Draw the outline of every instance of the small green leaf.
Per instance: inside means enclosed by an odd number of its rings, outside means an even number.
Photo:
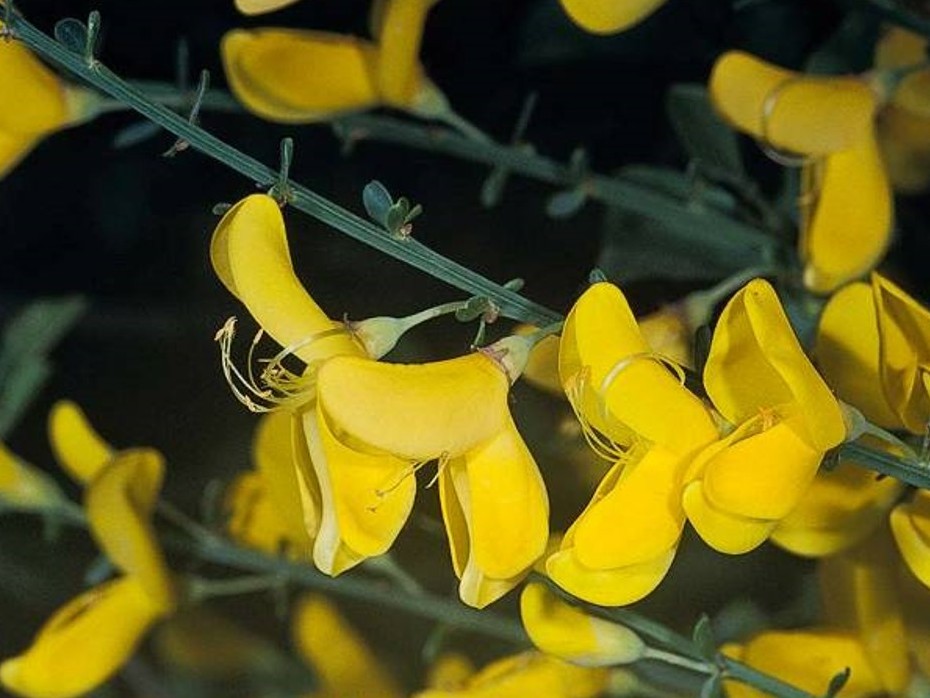
[[[393,236],[399,236],[404,225],[408,209],[399,201],[388,209],[385,219],[385,227]]]
[[[485,180],[482,185],[480,196],[480,201],[483,207],[488,208],[492,208],[496,206],[500,203],[505,187],[509,177],[509,171],[502,167],[498,167],[493,169]]]
[[[221,202],[216,204],[212,207],[211,211],[213,215],[220,216],[224,215],[232,208],[232,204],[225,202]]]
[[[588,282],[591,286],[596,283],[607,282],[608,278],[604,272],[599,268],[593,268],[589,273],[588,278]]]
[[[717,653],[717,648],[710,620],[706,614],[702,614],[695,625],[692,634],[692,639],[699,653],[706,659],[713,660]]]
[[[700,698],[721,698],[723,694],[721,689],[722,687],[722,680],[721,675],[718,671],[706,679],[706,680],[702,685],[700,693]]]
[[[467,300],[464,306],[455,312],[455,318],[462,322],[470,322],[480,317],[493,308],[491,301],[485,297],[479,296],[473,296]]]
[[[516,278],[510,280],[503,284],[503,287],[514,292],[518,292],[524,287],[525,283],[522,278]]]
[[[410,209],[405,218],[405,223],[410,223],[418,217],[423,213],[423,208],[421,204],[416,204]]]
[[[569,170],[573,179],[580,180],[588,174],[590,167],[590,159],[586,149],[579,147],[573,150],[569,160]]]
[[[847,666],[845,669],[832,677],[829,683],[825,696],[825,698],[834,698],[847,683],[851,675],[851,669]]]
[[[387,214],[394,204],[393,199],[385,186],[375,179],[366,185],[363,191],[363,204],[370,218],[385,227],[387,227]]]
[[[549,198],[545,209],[548,216],[557,219],[562,219],[570,217],[579,211],[585,204],[587,196],[581,188],[575,188],[575,189],[558,192]]]
[[[700,84],[682,83],[672,86],[667,94],[666,107],[670,121],[685,151],[711,173],[718,172],[733,177],[744,178],[745,174],[736,134],[715,112],[706,87]]]
[[[57,22],[54,27],[54,35],[57,41],[71,52],[83,55],[87,42],[88,35],[86,25],[81,21],[75,18],[66,18]]]
[[[111,146],[115,149],[123,149],[131,147],[143,142],[157,135],[161,132],[161,127],[153,122],[149,121],[141,121],[129,125],[119,130],[111,141]]]

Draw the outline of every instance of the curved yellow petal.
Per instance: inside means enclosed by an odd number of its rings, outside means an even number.
[[[506,428],[490,440],[444,466],[440,478],[440,498],[455,569],[461,580],[460,595],[466,604],[482,607],[513,588],[545,550],[548,537],[548,496],[536,464],[512,421],[508,420]]]
[[[733,515],[756,519],[775,520],[787,516],[802,498],[816,475],[823,453],[812,448],[799,433],[801,426],[798,419],[772,414],[754,418],[743,424],[723,440],[725,447],[709,452],[705,462],[700,453],[694,462],[702,461],[698,467],[702,474],[703,494],[713,507]]]
[[[335,434],[348,444],[359,448],[389,453],[398,457],[419,462],[439,457],[455,458],[500,432],[510,420],[507,399],[509,384],[507,376],[490,357],[477,353],[449,360],[422,364],[390,364],[346,356],[335,357],[321,366],[317,379],[317,393],[320,406]]]
[[[730,423],[739,424],[770,408],[785,405],[796,405],[803,420],[805,437],[816,450],[825,451],[840,443],[845,436],[844,420],[836,400],[801,348],[775,292],[769,282],[755,278],[731,298],[718,319],[704,371],[705,387],[716,408]]]
[[[902,605],[896,586],[898,560],[886,531],[882,530],[846,553],[826,558],[820,562],[819,571],[825,616],[835,625],[856,631],[874,670],[887,694],[901,694],[911,679],[910,662],[904,620],[905,609]]]
[[[333,432],[318,404],[316,409],[303,414],[303,428],[309,453],[321,494],[322,518],[314,549],[314,560],[319,569],[327,574],[336,575],[367,557],[382,554],[388,550],[409,516],[415,495],[416,483],[409,462],[388,454],[373,454],[355,450],[345,445]]]
[[[673,307],[666,307],[638,319],[639,328],[644,338],[652,351],[682,366],[691,367],[693,362],[692,333],[687,324],[684,314]]]
[[[446,652],[438,657],[430,666],[425,684],[429,688],[444,691],[451,691],[464,688],[468,681],[475,673],[475,667],[471,660],[465,655],[455,652]]]
[[[86,484],[96,476],[113,456],[114,452],[112,446],[102,439],[89,422],[86,415],[78,405],[70,401],[58,401],[53,406],[49,414],[48,427],[49,439],[55,458],[64,470],[78,482]]]
[[[40,137],[30,134],[16,134],[0,131],[0,179],[6,176],[37,144]]]
[[[626,30],[641,22],[663,5],[666,0],[627,0],[620,2],[613,0],[560,0],[563,8],[573,22],[588,32],[596,34],[609,34]]]
[[[416,693],[414,698],[451,698],[458,696],[473,698],[524,698],[528,696],[545,696],[549,698],[594,698],[606,689],[610,673],[605,669],[580,667],[537,652],[527,652],[502,658],[485,667],[471,678],[463,687],[456,689],[432,689]]]
[[[25,698],[69,698],[85,694],[103,683],[128,661],[146,632],[162,613],[162,609],[152,602],[137,580],[131,577],[124,577],[84,592],[58,610],[38,633],[31,647],[22,654],[0,664],[0,683],[11,692]]]
[[[257,549],[272,555],[280,554],[292,547],[289,530],[268,492],[267,484],[258,472],[246,472],[238,475],[225,490],[223,501],[223,511],[225,518],[225,528],[230,538],[243,546]]]
[[[880,525],[904,488],[903,484],[893,478],[878,479],[875,473],[859,466],[853,460],[844,459],[834,468],[820,471],[797,506],[778,525],[771,537],[772,542],[797,555],[819,557],[836,554],[861,542]]]
[[[680,501],[682,458],[659,446],[653,446],[644,452],[636,453],[624,464],[615,484],[608,491],[598,493],[573,527],[574,554],[579,563],[591,569],[609,569],[644,563],[653,560],[675,546],[681,535],[685,517]]]
[[[387,669],[366,645],[360,633],[346,622],[333,604],[323,597],[307,593],[301,598],[293,615],[292,630],[296,651],[311,668],[321,684],[321,689],[313,694],[322,698],[339,698],[353,696],[368,696],[380,698],[401,698],[404,694]]]
[[[308,123],[375,106],[379,99],[372,77],[378,53],[372,44],[351,36],[312,31],[267,28],[254,30],[235,30],[225,34],[220,47],[224,68],[231,90],[247,109],[268,120],[285,123]]]
[[[893,510],[890,517],[891,530],[900,553],[911,572],[926,586],[930,588],[930,492],[918,490],[911,502],[898,505]]]
[[[813,695],[822,695],[833,676],[847,668],[851,669],[849,680],[842,690],[850,698],[864,698],[869,695],[883,692],[882,685],[871,664],[859,639],[852,633],[830,629],[812,629],[796,631],[768,631],[756,636],[743,646],[741,661],[758,670],[773,676]],[[734,681],[725,681],[726,693],[732,698],[761,698],[767,694],[750,686]]]
[[[875,68],[882,70],[911,67],[925,63],[927,54],[927,39],[906,29],[892,25],[888,27],[876,45],[874,61]],[[918,116],[930,117],[930,70],[925,69],[908,74],[903,77],[891,96],[891,104]]]
[[[87,487],[85,494],[85,506],[91,531],[113,564],[136,579],[149,596],[153,605],[166,612],[174,608],[176,597],[175,587],[158,544],[150,518],[158,498],[164,472],[164,462],[161,454],[151,449],[135,449],[118,453]]]
[[[535,582],[525,585],[520,600],[521,617],[524,627],[536,647],[547,654],[581,666],[608,666],[635,662],[643,656],[646,645],[635,632],[623,626],[589,615],[564,601],[547,588],[545,584]]]
[[[895,429],[903,426],[887,400],[881,384],[879,332],[873,290],[869,284],[858,282],[843,287],[831,296],[820,317],[813,355],[825,380],[841,399],[857,407],[867,419],[884,428]]]
[[[592,285],[577,301],[566,319],[560,345],[559,369],[563,385],[571,392],[573,386],[587,386],[572,397],[577,410],[594,427],[622,446],[628,446],[639,437],[682,454],[690,452],[716,438],[717,432],[709,413],[700,400],[681,385],[677,377],[653,356],[620,289],[610,283],[602,282]]]
[[[297,468],[294,458],[294,446],[293,433],[296,427],[294,422],[300,418],[284,409],[264,415],[260,422],[253,441],[253,459],[266,487],[277,516],[282,522],[294,547],[294,553],[301,558],[310,558],[313,538],[319,526],[307,527],[305,516],[307,512],[302,500]]]
[[[710,95],[719,113],[736,128],[781,149],[805,155],[826,155],[850,148],[864,138],[871,129],[877,100],[868,85],[858,78],[805,76],[770,64],[750,54],[739,51],[727,51],[716,61],[709,82]]]
[[[567,546],[563,542],[563,549],[548,558],[546,565],[546,571],[550,578],[565,590],[583,600],[605,606],[623,606],[639,601],[653,591],[665,577],[675,557],[676,548],[666,551],[652,560],[637,564],[610,569],[594,569],[586,567],[579,562],[569,541]]]
[[[771,534],[778,522],[735,515],[717,508],[709,501],[703,490],[703,484],[699,481],[694,481],[685,488],[682,499],[683,507],[690,522],[702,539],[711,547],[720,552],[728,554],[741,554],[751,551],[763,543]]]
[[[335,331],[337,327],[317,305],[296,276],[290,257],[283,217],[279,207],[273,198],[264,194],[255,194],[242,199],[224,215],[213,234],[210,252],[214,270],[222,282],[246,307],[263,329],[283,347],[297,346],[293,352],[308,365],[320,359],[339,354],[361,355],[361,350],[347,333]]]
[[[557,395],[565,395],[559,373],[559,355],[560,335],[549,335],[540,341],[531,349],[527,363],[521,375],[530,384],[547,392]],[[513,333],[520,336],[530,334],[539,328],[524,324],[516,326]]]
[[[375,74],[376,87],[385,103],[403,108],[409,106],[414,102],[421,78],[418,59],[427,13],[437,0],[387,0],[382,9],[378,42],[379,48]]]
[[[16,95],[15,99],[4,100],[0,106],[0,131],[9,134],[44,134],[66,125],[69,119],[69,110],[66,91],[58,77],[41,63],[20,41],[3,41],[0,45],[0,95]]]
[[[851,147],[828,156],[822,165],[807,165],[817,170],[813,177],[819,177],[818,195],[813,205],[809,222],[799,239],[799,251],[804,267],[804,284],[813,292],[826,294],[847,282],[862,276],[872,269],[884,255],[892,233],[893,200],[884,165],[873,133],[869,132]]]
[[[34,466],[21,460],[0,442],[0,505],[30,510],[52,509],[62,504],[65,500],[61,491],[52,478]]]
[[[299,0],[235,0],[235,5],[238,10],[244,14],[249,15],[257,15],[275,11],[293,4]]]
[[[930,400],[923,376],[930,361],[930,312],[896,285],[878,274],[873,274],[872,283],[878,322],[882,386],[886,397],[907,429],[916,434],[922,434],[930,417]]]
[[[925,191],[930,185],[930,116],[922,116],[893,105],[887,105],[880,113],[876,122],[876,136],[886,169],[886,173],[891,185],[895,191],[904,194],[915,194]]]

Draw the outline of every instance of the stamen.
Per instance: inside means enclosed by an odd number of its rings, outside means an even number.
[[[570,405],[581,427],[582,434],[587,444],[598,457],[612,463],[622,456],[624,448],[610,439],[592,426],[590,422],[583,413],[583,407],[585,392],[589,385],[590,369],[585,367],[570,379],[566,387],[566,394]]]
[[[449,452],[443,452],[437,460],[437,468],[436,472],[427,484],[426,487],[428,489],[432,488],[438,481],[443,471],[451,459]]]

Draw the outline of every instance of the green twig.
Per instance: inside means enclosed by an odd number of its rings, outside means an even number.
[[[289,204],[341,232],[471,294],[488,297],[495,302],[504,316],[539,325],[547,324],[561,319],[559,314],[527,299],[444,257],[413,239],[398,240],[386,234],[376,226],[303,186],[292,184]],[[14,35],[39,55],[59,65],[113,98],[125,104],[188,143],[193,148],[228,166],[253,181],[269,187],[277,181],[277,172],[221,140],[162,105],[158,104],[97,61],[89,64],[18,15],[14,15],[12,30]]]
[[[870,448],[856,442],[846,443],[839,447],[839,455],[853,461],[857,464],[875,472],[891,477],[918,488],[930,489],[930,464],[898,457],[885,452]]]

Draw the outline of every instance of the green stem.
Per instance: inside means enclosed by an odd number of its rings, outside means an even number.
[[[186,589],[191,601],[198,603],[211,598],[242,595],[270,590],[282,584],[282,578],[276,575],[253,575],[230,579],[209,579],[198,577],[194,577],[186,579]]]
[[[908,460],[852,442],[846,443],[839,447],[839,456],[848,458],[857,464],[884,475],[889,476],[915,487],[926,489],[930,489],[930,465],[916,461]]]
[[[712,675],[717,672],[716,668],[706,661],[698,661],[669,652],[649,647],[644,651],[643,658],[656,661],[697,673]]]
[[[288,204],[347,235],[471,294],[491,298],[505,317],[541,325],[560,319],[559,315],[551,310],[535,303],[410,239],[397,240],[376,226],[303,186],[291,184]],[[277,180],[278,172],[236,149],[162,105],[158,104],[98,62],[88,63],[14,13],[12,28],[14,35],[39,55],[61,66],[113,98],[120,101],[188,143],[195,149],[230,167],[249,179],[270,188]]]
[[[725,677],[737,680],[779,698],[820,698],[767,674],[761,672],[747,665],[724,656],[720,655],[718,660],[722,666]]]

